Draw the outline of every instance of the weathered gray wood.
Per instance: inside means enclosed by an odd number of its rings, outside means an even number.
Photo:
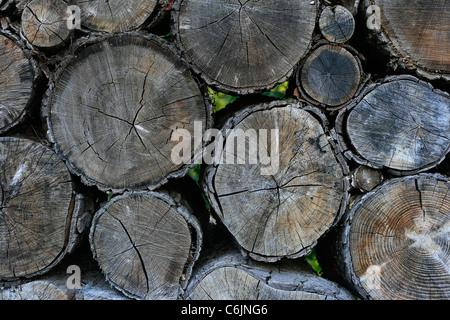
[[[35,89],[36,82],[39,72],[34,61],[31,57],[27,49],[22,48],[18,39],[10,34],[0,32],[0,133],[4,133],[21,122],[30,106]]]
[[[435,174],[420,174],[402,178],[390,179],[358,200],[348,213],[334,243],[337,247],[330,248],[329,252],[334,251],[339,254],[333,265],[343,267],[338,274],[364,298],[390,300],[396,299],[441,300],[449,299],[450,277],[449,269],[450,183],[448,177]]]
[[[67,13],[68,5],[64,0],[33,0],[27,4],[22,12],[21,23],[22,33],[31,45],[40,48],[57,48],[62,46],[68,42],[73,30],[69,29],[67,25],[67,20],[69,16]]]
[[[358,12],[359,4],[360,4],[360,0],[324,0],[323,3],[329,6],[338,5],[340,5],[344,7],[348,10],[355,16]]]
[[[338,116],[337,130],[340,135],[340,144],[344,153],[349,159],[353,159],[359,163],[380,169],[384,167],[389,168],[392,173],[401,174],[419,172],[435,166],[444,159],[450,148],[450,98],[448,94],[434,89],[427,83],[423,82],[412,76],[393,76],[382,80],[367,87],[357,100],[348,109],[342,110]]]
[[[206,80],[208,84],[216,87],[221,91],[227,91],[242,94],[268,89],[286,80],[293,72],[294,68],[305,55],[310,46],[316,21],[318,1],[281,0],[254,1],[224,0],[183,0],[176,2],[174,20],[174,32],[177,36],[178,42],[188,61],[192,62],[192,67]]]
[[[176,202],[166,194],[140,191],[117,196],[101,208],[95,215],[91,229],[90,238],[91,248],[93,253],[108,281],[116,288],[131,298],[140,299],[177,299],[180,292],[190,278],[193,265],[198,258],[202,243],[202,233],[197,220],[186,207]]]
[[[73,2],[80,7],[81,17],[81,25],[93,31],[107,32],[111,33],[116,32],[132,31],[145,26],[162,14],[162,9],[168,6],[168,0],[130,0],[126,1],[118,0],[111,0],[107,1],[99,0],[90,1],[76,0]]]
[[[72,172],[82,177],[82,181],[89,185],[95,185],[104,190],[122,191],[148,188],[153,189],[166,182],[168,178],[183,176],[191,164],[176,163],[171,159],[172,149],[180,142],[171,140],[173,132],[180,127],[192,133],[192,160],[199,149],[193,141],[195,124],[200,124],[204,132],[210,125],[211,108],[198,84],[172,47],[161,38],[134,33],[126,33],[118,35],[105,36],[94,40],[76,53],[76,57],[70,57],[58,71],[43,110],[49,129],[49,139],[56,144],[56,149],[61,157],[66,160]]]
[[[285,261],[272,264],[259,263],[242,257],[237,251],[232,250],[213,254],[204,258],[203,264],[197,268],[183,297],[187,300],[354,300],[354,296],[344,288],[315,274],[304,261]]]
[[[352,172],[352,186],[364,192],[370,191],[380,184],[381,184],[384,179],[383,175],[381,170],[374,169],[366,166],[360,166]]]
[[[261,168],[266,167],[260,161],[255,164],[250,163],[248,156],[256,141],[246,143],[238,157],[246,157],[245,164],[227,163],[216,163],[207,167],[205,177],[205,189],[212,207],[245,253],[258,260],[267,261],[275,261],[284,257],[295,258],[308,253],[318,240],[337,220],[345,209],[348,198],[349,181],[346,176],[348,169],[333,149],[333,144],[323,127],[327,120],[317,109],[310,107],[302,108],[299,103],[278,101],[268,104],[258,105],[247,109],[230,119],[222,128],[222,135],[227,145],[227,130],[231,129],[244,131],[266,129],[269,133],[273,129],[279,129],[278,140],[269,137],[267,146],[260,143],[258,147],[272,155],[272,164],[278,158],[280,167],[267,175],[262,174]],[[278,145],[279,158],[275,154],[274,144]]]
[[[309,55],[302,65],[300,70],[297,75],[297,87],[304,98],[314,104],[321,104],[329,110],[334,110],[339,108],[355,96],[363,83],[363,72],[360,61],[353,49],[347,46],[328,44],[324,44],[316,47]]]
[[[344,7],[340,5],[334,6],[328,6],[323,9],[320,15],[319,24],[320,29],[322,34],[328,41],[336,43],[343,43],[349,40],[353,35],[355,28],[355,20],[352,14],[349,10]]]
[[[26,139],[16,138],[0,138],[0,161],[2,169],[0,173],[1,192],[0,217],[0,280],[10,281],[21,278],[28,278],[47,272],[52,268],[67,254],[75,250],[83,234],[92,209],[92,202],[81,195],[75,192],[72,179],[66,167],[53,151],[42,145]]]
[[[407,69],[415,69],[420,75],[430,79],[442,79],[450,80],[450,42],[448,38],[450,31],[450,8],[446,0],[427,1],[415,0],[364,0],[364,11],[370,4],[379,6],[381,14],[380,24],[381,30],[378,35],[379,45],[384,45],[391,56],[391,64],[393,68],[401,67]]]

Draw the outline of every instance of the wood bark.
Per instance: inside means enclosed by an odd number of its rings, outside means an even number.
[[[115,32],[123,32],[135,30],[152,24],[153,20],[157,20],[163,13],[162,9],[168,6],[168,0],[134,0],[122,1],[118,0],[102,1],[98,0],[90,1],[74,0],[74,4],[79,6],[81,14],[81,24],[88,29],[93,31],[114,33]]]
[[[323,9],[320,15],[319,23],[319,27],[323,36],[330,42],[339,43],[343,43],[347,41],[352,37],[355,30],[355,20],[352,14],[349,10],[344,7],[340,5],[334,6],[328,6]]]
[[[315,274],[303,261],[285,261],[272,264],[259,263],[242,257],[238,251],[229,250],[224,252],[215,252],[207,258],[197,269],[183,297],[187,300],[354,300],[354,296],[344,288]]]
[[[188,208],[176,202],[166,194],[141,191],[117,196],[100,209],[96,214],[91,228],[90,239],[91,246],[94,256],[107,279],[113,286],[131,298],[140,299],[177,299],[183,287],[189,279],[193,265],[197,259],[202,245],[202,233],[199,223]]]
[[[64,0],[33,0],[27,4],[22,13],[21,22],[22,31],[25,37],[31,45],[45,49],[59,47],[65,45],[68,41],[72,33],[72,30],[68,28],[67,23],[68,16],[67,11],[69,5]]]
[[[335,249],[338,255],[334,265],[344,267],[339,274],[345,277],[345,281],[363,298],[388,300],[397,299],[414,300],[449,299],[450,274],[448,268],[449,250],[450,200],[449,193],[450,185],[448,177],[435,174],[419,174],[390,180],[361,197],[347,213],[339,230]]]
[[[253,164],[248,160],[256,141],[250,141],[237,157],[247,157],[245,164],[230,163],[226,161],[209,166],[206,170],[205,179],[205,189],[211,205],[243,250],[256,260],[275,261],[284,257],[295,258],[308,253],[318,240],[339,218],[347,203],[349,183],[347,176],[348,169],[335,152],[331,141],[322,126],[326,121],[325,117],[314,108],[302,107],[294,102],[275,102],[249,108],[229,120],[222,129],[225,148],[227,144],[227,130],[231,129],[244,131],[266,129],[278,129],[279,133],[276,142],[279,154],[279,169],[268,175],[261,174],[262,162]],[[265,152],[270,152],[274,158],[273,139],[268,146],[260,143],[258,147]]]
[[[194,125],[199,124],[204,132],[210,125],[211,106],[204,98],[204,94],[196,81],[171,47],[160,38],[138,34],[122,34],[103,37],[82,48],[75,57],[70,58],[58,72],[49,96],[44,112],[49,130],[49,140],[54,142],[59,155],[68,162],[68,166],[75,174],[80,175],[86,184],[98,186],[101,190],[112,190],[116,192],[148,188],[153,189],[163,184],[171,177],[178,177],[185,174],[189,168],[189,164],[173,162],[171,155],[174,147],[179,142],[171,140],[173,132],[182,128],[194,134]],[[201,146],[196,147],[192,136],[192,160],[199,151]]]
[[[92,206],[91,201],[75,191],[71,175],[65,165],[52,150],[38,143],[22,138],[0,138],[1,185],[0,228],[0,280],[10,281],[22,278],[28,278],[45,273],[59,263],[64,256],[76,249],[89,222]]]
[[[208,84],[216,87],[221,91],[226,91],[242,94],[269,89],[280,83],[284,82],[292,73],[295,67],[307,52],[312,41],[312,36],[316,21],[318,1],[271,0],[262,2],[253,0],[248,1],[182,0],[176,6],[174,21],[174,32],[177,36],[178,42],[187,59],[195,70]],[[282,32],[287,28],[290,32]]]
[[[450,148],[450,99],[448,94],[435,89],[431,85],[411,76],[392,76],[368,86],[356,101],[346,109],[342,110],[338,116],[337,130],[342,151],[348,158],[377,169],[388,168],[391,173],[398,174],[416,173],[434,167],[444,159]]]
[[[0,32],[0,134],[4,133],[16,126],[21,122],[30,106],[35,91],[36,81],[39,75],[38,69],[34,60],[18,39],[11,34]]]
[[[408,0],[364,0],[364,6],[365,10],[369,5],[375,5],[379,6],[381,15],[380,23],[381,29],[377,34],[380,45],[384,45],[392,59],[391,64],[393,68],[400,67],[404,69],[413,69],[417,70],[418,74],[431,80],[440,78],[450,81],[450,45],[447,37],[450,32],[450,8],[445,0],[433,1],[432,2],[416,0],[412,1]]]
[[[297,76],[297,86],[303,98],[313,104],[322,106],[329,110],[337,110],[355,96],[363,83],[363,72],[361,63],[355,52],[351,47],[331,44],[321,44],[313,50],[302,64]]]

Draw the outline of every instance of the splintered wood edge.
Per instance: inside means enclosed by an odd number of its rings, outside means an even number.
[[[365,87],[350,104],[339,112],[336,119],[336,125],[334,129],[335,137],[339,153],[349,160],[353,160],[357,163],[371,168],[380,170],[385,168],[384,166],[380,167],[375,165],[358,154],[354,147],[350,145],[349,137],[345,129],[348,114],[371,92],[382,85],[388,83],[400,80],[407,80],[415,82],[429,88],[432,92],[443,96],[444,97],[450,97],[448,93],[435,88],[429,83],[410,75],[399,75],[397,76],[389,76],[382,79]],[[386,168],[389,173],[398,176],[404,176],[423,172],[435,167],[445,160],[446,156],[450,151],[450,146],[438,160],[423,167],[413,170],[403,171],[390,168]]]
[[[345,281],[353,286],[357,294],[366,299],[372,300],[372,298],[362,285],[359,277],[357,277],[353,266],[349,243],[350,239],[350,230],[355,213],[360,206],[364,206],[365,201],[380,190],[387,186],[397,183],[401,181],[412,180],[423,178],[433,178],[439,181],[448,182],[449,178],[440,174],[426,173],[419,173],[419,174],[403,177],[399,177],[387,180],[372,190],[361,196],[356,200],[352,208],[348,210],[343,219],[340,227],[338,240],[340,240],[337,245],[341,253],[342,261],[341,261],[345,266],[343,277]]]
[[[79,177],[84,185],[97,187],[100,191],[107,192],[111,192],[114,194],[122,194],[126,192],[145,190],[153,191],[168,183],[169,180],[176,179],[186,176],[189,170],[195,167],[195,163],[184,165],[179,169],[162,178],[154,184],[147,185],[139,189],[134,190],[130,188],[113,188],[102,184],[86,176],[67,159],[63,155],[57,143],[52,130],[50,113],[51,114],[50,106],[54,89],[65,70],[76,58],[78,53],[87,47],[94,45],[110,38],[121,37],[136,36],[155,43],[176,56],[185,67],[199,87],[199,91],[203,97],[206,120],[206,130],[213,127],[214,120],[213,117],[213,107],[205,85],[201,83],[197,77],[193,75],[187,63],[181,55],[179,50],[171,43],[156,35],[152,34],[144,33],[140,31],[132,31],[114,34],[107,34],[95,35],[88,39],[83,38],[76,42],[74,44],[61,63],[58,69],[49,81],[49,86],[44,95],[41,104],[41,117],[43,120],[47,138],[52,148],[65,163],[71,173]]]
[[[321,237],[325,236],[332,228],[338,224],[346,211],[349,204],[351,184],[350,170],[344,157],[338,149],[333,133],[328,130],[328,121],[324,113],[318,109],[307,105],[305,106],[295,100],[277,101],[250,106],[227,120],[223,127],[219,130],[222,136],[226,137],[226,130],[234,127],[252,113],[272,109],[278,107],[293,106],[308,112],[319,122],[324,132],[327,137],[334,155],[338,164],[341,168],[344,176],[343,183],[343,194],[340,205],[335,218],[333,222]],[[200,181],[202,189],[211,205],[215,214],[223,215],[214,185],[214,180],[218,164],[207,165]],[[281,260],[284,256],[265,256],[250,252],[241,247],[233,235],[233,239],[240,248],[242,256],[250,256],[253,260],[268,262],[275,262]],[[287,259],[295,259],[310,253],[313,247],[317,244],[318,240],[310,246],[306,247],[294,254],[285,256]]]
[[[118,201],[125,199],[135,195],[140,196],[146,196],[153,197],[167,203],[170,207],[175,209],[178,214],[185,220],[192,237],[192,242],[190,246],[190,254],[192,254],[192,259],[187,261],[184,268],[185,279],[181,281],[179,288],[178,297],[185,290],[192,275],[193,268],[199,258],[203,243],[203,233],[199,222],[195,216],[184,206],[176,202],[172,197],[165,193],[150,191],[133,191],[114,196],[110,201],[102,205],[93,217],[89,233],[89,244],[93,257],[97,262],[97,252],[95,248],[95,244],[94,237],[97,224],[102,215],[107,211],[109,207],[113,205]],[[104,271],[100,268],[107,282],[115,289],[119,291],[128,297],[135,299],[143,299],[134,295],[114,283]]]
[[[269,85],[243,88],[235,88],[221,83],[213,79],[207,75],[194,63],[193,64],[186,55],[183,44],[182,46],[179,31],[179,15],[182,1],[176,0],[173,6],[173,13],[171,16],[171,32],[175,37],[175,41],[180,48],[183,60],[187,61],[190,68],[195,75],[201,78],[210,86],[221,92],[234,95],[246,95],[256,93],[260,93],[272,89],[278,85],[285,82],[291,78],[295,73],[302,61],[302,60],[306,58],[311,50],[313,43],[314,32],[305,52],[303,57],[295,64],[292,67],[285,75],[275,82]],[[316,12],[316,18],[315,23],[317,24],[320,14],[319,10],[320,6],[320,0],[312,0],[315,2]]]
[[[38,66],[38,62],[34,59],[29,48],[27,46],[25,41],[7,30],[0,30],[0,36],[3,36],[14,42],[22,51],[26,59],[30,62],[33,74],[32,85],[30,96],[28,97],[28,101],[21,114],[16,120],[4,128],[0,128],[0,134],[5,133],[23,122],[24,119],[28,113],[29,110],[37,91],[38,83],[42,75],[42,72]]]

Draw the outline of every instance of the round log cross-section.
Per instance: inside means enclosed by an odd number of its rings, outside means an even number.
[[[109,36],[82,49],[75,59],[69,60],[56,77],[55,85],[50,95],[46,111],[47,122],[50,129],[50,139],[55,142],[58,151],[62,158],[68,161],[69,167],[75,174],[80,175],[85,183],[98,186],[100,189],[117,191],[127,189],[132,190],[157,187],[169,178],[181,175],[187,171],[185,164],[172,161],[172,149],[179,142],[171,141],[172,133],[180,127],[194,134],[194,124],[200,124],[204,131],[209,123],[209,108],[197,83],[188,70],[166,43],[156,37],[147,37],[135,34],[122,34],[117,36]],[[198,148],[192,143],[192,157]]]
[[[0,33],[0,133],[3,133],[15,126],[25,117],[26,111],[32,100],[35,79],[38,74],[35,64],[26,51],[21,48],[16,42]]]
[[[0,244],[0,280],[15,280],[19,278],[26,278],[45,273],[53,267],[69,252],[78,244],[79,239],[77,225],[82,212],[81,198],[75,194],[70,174],[66,166],[53,151],[38,143],[25,139],[9,138],[0,138]]]
[[[422,75],[430,79],[442,78],[450,79],[450,43],[448,36],[450,33],[450,6],[447,0],[424,1],[422,0],[365,0],[366,6],[371,5],[377,5],[380,9],[380,22],[381,31],[380,40],[387,44],[390,52],[395,59],[396,63],[408,69],[415,68]]]
[[[353,279],[353,284],[362,297],[387,300],[395,299],[444,300],[450,299],[450,191],[450,183],[448,178],[440,175],[422,174],[403,178],[392,179],[363,196],[353,207],[345,221],[345,227],[342,232],[341,244],[342,256],[349,267],[348,279]]]
[[[347,102],[355,95],[360,86],[361,79],[363,74],[359,59],[350,51],[346,47],[338,45],[326,44],[320,46],[312,51],[301,67],[301,69],[297,76],[297,85],[300,91],[306,99],[312,103],[324,105],[329,109],[335,109]]]
[[[266,105],[261,105],[248,109],[230,120],[223,128],[224,144],[224,160],[207,168],[206,186],[211,204],[225,225],[245,252],[255,259],[263,261],[275,261],[284,257],[295,258],[308,253],[318,240],[336,221],[345,207],[349,182],[345,175],[347,169],[338,160],[322,125],[326,120],[322,114],[315,112],[313,107],[302,109],[300,105],[294,103],[277,102]],[[237,159],[233,162],[226,158],[233,150],[233,140],[226,130],[231,130],[237,138]],[[250,160],[258,154],[258,161]],[[270,161],[264,159],[270,154]],[[245,143],[247,135],[249,142]]]
[[[360,163],[379,169],[386,167],[394,174],[415,173],[428,169],[438,164],[444,159],[450,148],[450,98],[448,94],[434,89],[428,84],[410,76],[393,76],[375,84],[368,86],[355,103],[346,110],[342,110],[338,117],[338,130],[342,134],[341,145],[347,148],[346,155]]]
[[[26,5],[22,13],[21,21],[22,31],[27,40],[34,46],[42,48],[49,48],[58,47],[66,43],[71,33],[71,31],[67,24],[68,17],[67,10],[69,5],[64,0],[34,0]]]
[[[175,202],[172,198],[166,195],[152,192],[138,192],[134,193],[126,193],[115,198],[109,202],[96,213],[91,229],[90,240],[92,251],[107,279],[114,287],[128,296],[138,299],[177,299],[182,283],[186,282],[189,278],[192,267],[198,257],[201,246],[201,232],[198,222],[185,206]]]
[[[175,32],[178,37],[178,41],[188,60],[192,63],[194,68],[210,85],[214,85],[222,91],[227,91],[243,94],[270,88],[283,81],[292,74],[294,68],[306,53],[311,43],[317,15],[317,1],[287,0],[270,0],[266,1],[250,0],[246,1],[234,0],[181,0],[176,7]]]
[[[349,10],[344,7],[340,5],[334,6],[328,6],[324,8],[320,15],[319,24],[320,29],[322,34],[328,41],[338,43],[343,43],[349,40],[353,35],[355,28],[355,20],[352,14]]]

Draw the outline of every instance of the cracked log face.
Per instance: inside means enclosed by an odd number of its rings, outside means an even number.
[[[448,36],[450,33],[450,4],[445,0],[426,1],[422,0],[370,0],[369,3],[380,6],[381,12],[381,26],[383,35],[389,40],[389,45],[393,47],[391,51],[394,56],[399,56],[400,60],[400,64],[411,65],[411,64],[424,70],[431,71],[428,75],[423,74],[430,78],[438,77],[440,74],[445,75],[448,80],[450,76],[450,43]]]
[[[33,63],[25,52],[12,40],[0,34],[0,133],[4,133],[19,123],[26,113],[26,109],[30,103],[33,92],[34,81],[36,76],[36,72]]]
[[[319,23],[319,27],[322,34],[328,41],[338,43],[343,43],[350,39],[354,33],[355,27],[355,22],[354,18],[352,14],[349,10],[344,7],[340,5],[334,6],[328,6],[324,8],[320,15]]]
[[[71,176],[65,165],[53,151],[37,143],[28,140],[15,138],[0,138],[0,190],[0,280],[12,280],[24,277],[30,277],[45,272],[61,260],[66,250],[74,240],[71,230],[75,199],[73,192]]]
[[[380,83],[372,85],[361,95],[360,101],[348,109],[342,111],[338,123],[343,126],[339,129],[348,141],[348,156],[354,158],[357,162],[377,168],[388,167],[393,173],[412,172],[417,172],[434,166],[444,159],[450,148],[450,99],[448,95],[433,89],[427,84],[412,77],[406,76],[402,77],[392,77]]]
[[[163,2],[165,1],[151,0],[129,0],[125,1],[117,0],[95,0],[91,1],[75,0],[74,3],[80,7],[81,19],[81,24],[91,30],[105,32],[122,32],[134,30],[145,24],[157,7],[158,2]]]
[[[95,214],[91,229],[90,240],[93,253],[108,281],[117,289],[131,297],[139,299],[177,299],[181,283],[188,280],[189,274],[185,271],[191,268],[201,247],[198,225],[188,211],[167,196],[151,192],[125,193],[115,198]]]
[[[355,299],[347,290],[332,282],[318,276],[305,264],[300,261],[285,261],[272,264],[260,263],[243,258],[239,252],[232,252],[218,255],[215,251],[213,257],[207,256],[205,264],[198,267],[183,299],[188,300],[307,300],[350,300]]]
[[[348,182],[344,174],[343,168],[337,158],[321,123],[324,119],[317,113],[303,109],[297,104],[290,104],[281,102],[268,105],[262,105],[251,108],[230,120],[223,129],[241,130],[248,134],[253,130],[259,134],[258,139],[267,138],[267,145],[256,139],[245,144],[238,156],[246,164],[238,164],[237,160],[231,163],[227,160],[222,163],[208,168],[207,177],[207,186],[209,199],[224,224],[235,238],[244,251],[249,253],[252,258],[264,261],[274,261],[285,257],[294,258],[306,254],[317,241],[334,223],[347,199]],[[262,159],[271,154],[271,170],[265,173],[261,170],[267,168]],[[258,152],[258,161],[253,164],[249,161],[249,154],[255,157]],[[270,133],[274,129],[279,130],[278,134]],[[268,133],[263,133],[260,129],[266,129]],[[225,146],[230,143],[226,138]]]
[[[175,32],[178,36],[179,43],[187,58],[194,66],[196,70],[209,84],[217,87],[222,91],[228,91],[240,94],[271,88],[282,82],[292,73],[295,66],[307,52],[311,42],[317,14],[317,8],[314,2],[298,0],[269,0],[265,1],[245,0],[183,0],[177,5],[175,20]]]
[[[65,2],[61,0],[34,0],[27,4],[22,13],[22,23],[21,25],[22,31],[27,40],[34,46],[42,48],[50,48],[57,47],[67,42],[71,34],[71,30],[67,26],[67,20],[69,16],[66,11],[69,5]]]
[[[182,128],[194,133],[194,122],[201,123],[204,131],[209,123],[203,94],[187,69],[173,53],[155,37],[150,39],[135,35],[125,34],[121,36],[108,37],[81,50],[75,59],[69,61],[58,77],[49,99],[47,120],[51,138],[55,143],[61,157],[67,160],[74,173],[81,175],[84,182],[97,185],[101,189],[110,189],[115,190],[153,188],[157,187],[169,177],[183,174],[187,169],[184,164],[175,164],[171,158],[172,149],[180,142],[171,140],[174,130]],[[193,146],[192,155],[196,151]]]
[[[438,299],[449,300],[450,272],[450,183],[447,177],[425,174],[404,178],[394,179],[375,189],[360,200],[351,211],[350,216],[351,225],[347,227],[351,263],[354,274],[358,279],[366,295],[374,299],[417,299],[421,300]]]

